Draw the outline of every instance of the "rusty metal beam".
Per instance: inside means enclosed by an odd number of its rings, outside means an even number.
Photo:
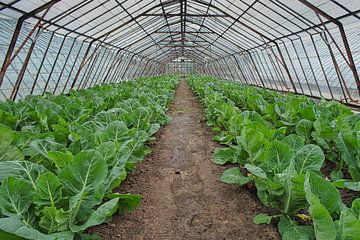
[[[360,81],[358,73],[355,65],[350,47],[347,38],[343,25],[340,21],[334,18],[322,10],[312,4],[306,0],[297,0],[299,1],[306,6],[311,9],[316,13],[324,17],[331,22],[335,24],[338,28],[343,42],[348,59],[349,63],[349,66],[353,74],[357,87],[358,92],[360,95]]]
[[[2,85],[5,74],[8,67],[10,66],[14,49],[19,35],[23,24],[25,20],[31,17],[33,17],[37,14],[45,10],[46,10],[42,17],[40,17],[37,26],[38,26],[43,18],[52,6],[60,1],[61,0],[52,0],[49,2],[44,4],[30,12],[23,15],[18,19],[13,35],[11,40],[6,54],[0,71],[0,86]]]

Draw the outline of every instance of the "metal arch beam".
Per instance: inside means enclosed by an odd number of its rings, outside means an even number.
[[[173,55],[169,57],[164,59],[162,62],[163,66],[164,65],[170,62],[179,57],[185,57],[199,64],[203,64],[203,62],[201,62],[197,57],[196,59],[196,55],[191,54],[186,51],[185,50],[184,55],[180,55],[182,54],[179,52],[174,53]]]
[[[198,52],[196,50],[196,52],[194,51],[190,51],[194,53],[194,57],[195,55],[198,60],[202,62],[204,60],[198,55],[202,52],[199,52],[199,54],[195,54]],[[180,50],[179,49],[173,50],[170,49],[167,51],[172,53],[170,54],[175,53],[179,53]],[[160,60],[162,56],[162,55],[159,55],[155,58],[159,61],[162,61]],[[190,52],[189,51],[188,49],[184,49],[184,53],[186,52]]]
[[[315,30],[316,32],[316,28],[318,28],[324,25],[331,23],[331,21],[327,20],[322,23],[316,24],[313,25],[298,31],[291,34],[284,35],[280,37],[273,39],[272,42],[275,42],[281,40],[285,38],[289,38],[291,36],[298,36],[298,34],[305,32],[307,32],[311,30]],[[339,21],[340,20],[351,16],[354,14],[359,14],[360,12],[360,10],[353,11],[355,12],[345,14],[335,18],[335,19]],[[265,47],[268,43],[264,43],[257,46],[248,49],[245,51],[250,51],[261,47]],[[235,53],[228,55],[240,54],[243,52],[235,52]],[[311,35],[311,33],[307,33],[310,35]],[[229,55],[225,56],[223,57],[229,57],[227,56]],[[277,1],[279,0],[275,0]],[[217,60],[216,58],[215,60]]]
[[[199,47],[194,47],[193,50],[197,52],[198,52],[199,55],[205,55],[210,58],[212,57],[208,54],[203,52],[202,52],[197,48]],[[157,59],[161,57],[162,55],[162,53],[158,55],[153,59]],[[154,51],[149,54],[151,54],[155,53],[155,51]],[[174,49],[173,47],[172,49],[168,49],[170,50]],[[176,47],[175,50],[178,50]]]
[[[217,17],[227,18],[228,16],[220,14],[184,14],[185,16],[190,17],[214,17],[219,18]],[[168,13],[164,13],[162,14],[144,14],[144,16],[163,16],[167,18],[174,17],[178,17],[182,15],[180,14],[174,14]]]
[[[122,24],[118,26],[98,37],[93,40],[96,41],[100,41],[100,39],[101,39],[122,28],[133,22],[139,18],[144,16],[144,14],[146,14],[153,10],[162,6],[164,6],[176,4],[180,2],[177,0],[168,0],[170,1],[163,2],[152,7],[144,11],[136,16],[133,16],[132,19],[129,20]]]
[[[171,52],[171,54],[175,52],[176,53],[178,53],[179,50],[172,50],[170,49],[166,51]],[[158,55],[157,55],[155,59],[157,59],[161,58],[164,54],[162,53]],[[196,56],[197,60],[198,58],[201,63],[202,61],[202,59],[197,55],[193,55]],[[188,52],[186,49],[185,52]],[[201,53],[200,51],[199,55]]]
[[[283,66],[292,85],[294,92],[297,93],[297,90],[294,83],[291,75],[284,58],[279,46],[278,43],[273,40],[265,35],[261,33],[247,24],[232,16],[227,13],[218,7],[203,1],[204,0],[192,0],[195,2],[202,4],[206,6],[209,6],[217,10],[223,14],[228,15],[232,20],[236,22],[253,32],[257,34],[268,41],[268,43],[272,43],[275,45],[278,52],[280,56],[280,58],[282,62],[282,66]],[[307,1],[305,0],[300,0],[303,1]]]
[[[136,49],[135,52],[139,52],[139,49],[141,49],[141,52],[143,48],[147,48],[149,46],[147,46],[148,44],[145,45],[142,45],[141,48]],[[166,36],[159,41],[160,42],[162,42],[167,39],[171,37],[170,36]],[[198,44],[198,42],[195,42],[196,46],[199,48],[204,48],[204,46]],[[204,39],[204,42],[211,43],[209,42],[208,41]],[[218,48],[227,53],[229,53],[224,50],[220,48]],[[222,56],[220,55],[216,53],[214,53],[218,56]],[[171,46],[171,43],[169,43],[168,46]],[[210,55],[206,54],[207,55],[210,57]],[[192,35],[191,33],[190,35]]]
[[[299,1],[306,6],[318,14],[324,17],[328,20],[335,24],[339,29],[340,33],[345,49],[348,58],[349,64],[349,66],[353,74],[357,87],[358,92],[360,95],[360,81],[351,51],[347,38],[344,28],[341,22],[315,6],[306,0],[297,0]]]
[[[230,29],[235,23],[236,22],[245,14],[247,13],[247,11],[251,9],[253,5],[257,3],[258,1],[259,0],[255,0],[249,7],[248,5],[248,8],[238,16],[234,22],[233,22],[223,31],[222,35]],[[220,37],[219,35],[212,43],[215,43]],[[211,6],[209,3],[208,7],[210,8]]]
[[[19,35],[23,24],[25,20],[31,17],[33,17],[37,14],[52,7],[52,6],[60,1],[61,0],[51,0],[51,1],[44,4],[40,6],[32,11],[21,16],[18,20],[11,40],[6,54],[4,60],[3,64],[0,71],[0,86],[2,85],[5,74],[7,69],[11,62],[11,57],[13,52]],[[42,19],[42,17],[39,17],[39,23]]]
[[[203,27],[211,32],[211,33],[221,37],[221,39],[223,39],[229,43],[241,49],[243,49],[242,47],[232,41],[221,35],[221,34],[214,31],[210,28],[204,25],[203,26]],[[180,23],[180,21],[172,23],[171,22],[170,26],[175,25]],[[194,23],[194,22],[187,20],[188,22],[193,23]],[[224,46],[227,46],[223,44],[221,44]],[[217,47],[220,49],[222,48]],[[220,43],[219,40],[218,43]],[[215,46],[217,45],[212,45]]]
[[[122,3],[119,2],[119,0],[115,0],[117,4],[121,5],[120,6],[128,15],[142,30],[146,33],[146,35],[152,39],[157,46],[158,44],[153,38],[147,31],[137,20],[137,19],[134,18],[129,12],[122,4]]]
[[[202,63],[202,59],[197,55],[191,51],[190,53],[188,50],[183,51],[185,52],[189,55],[192,55],[194,59],[196,59],[200,62],[198,63]],[[170,49],[166,51],[171,52],[171,54],[172,56],[175,52],[175,54],[179,54],[180,52],[181,51],[177,50],[174,51]],[[158,55],[157,58],[159,58],[163,55]]]
[[[138,18],[142,17],[144,13],[145,14],[163,5],[168,5],[177,4],[179,0],[170,0],[161,4],[158,4],[144,11],[138,15],[136,16],[132,16],[132,15],[128,13],[131,18],[131,19],[107,32],[100,36],[92,40],[88,46],[88,47],[83,57],[83,59],[76,74],[73,82],[71,86],[72,90],[76,83],[81,71],[85,64],[92,46],[95,42],[103,43],[107,43],[103,40],[100,39],[106,38],[105,39],[112,33],[124,27],[133,22],[136,22]],[[96,52],[98,47],[93,51],[92,56]]]
[[[148,47],[148,45],[150,46],[149,47],[153,45],[150,45],[148,44],[151,42],[144,44],[146,45],[141,45],[141,47],[136,49],[132,49],[131,52],[137,53],[141,51],[143,51],[141,50]],[[215,47],[216,47],[228,54],[230,53],[225,50],[215,45]],[[166,36],[160,40],[160,42],[167,39],[168,38],[170,38],[170,36]],[[220,55],[219,54],[215,52],[215,53],[218,57],[222,56]],[[205,39],[203,39],[207,42],[209,42]],[[204,47],[200,45],[199,47]],[[152,51],[151,55],[153,53]],[[192,35],[194,34],[189,34]],[[211,57],[210,55],[209,57]]]
[[[84,37],[86,39],[82,41],[86,41],[88,39],[89,41],[94,40],[96,41],[96,39],[92,36],[85,33],[78,32],[68,28],[62,25],[57,24],[56,22],[52,22],[51,20],[42,19],[42,21],[47,24],[58,28],[54,31],[57,31],[58,29],[62,29],[68,32],[68,33],[63,36],[65,36],[69,35],[71,33],[78,35],[78,36],[74,38],[76,39],[80,36]],[[28,14],[28,13],[15,7],[10,5],[11,4],[0,3],[6,6],[6,8],[8,8],[12,10],[20,13],[24,15]],[[105,42],[101,42],[104,44],[110,47],[113,47],[119,49],[119,47],[117,46],[115,46]],[[40,20],[41,18],[35,15],[31,17],[34,18],[38,20]],[[62,35],[62,34],[57,33],[57,34]],[[125,49],[121,49],[119,50],[123,50]],[[83,0],[82,4],[84,2]]]
[[[220,34],[216,32],[204,25],[202,26],[207,29],[212,33],[217,35],[219,39],[219,37],[220,37],[231,44],[238,47],[238,48],[242,49],[243,48],[230,40],[226,38]],[[162,27],[157,29],[156,31],[160,31],[162,28],[167,27],[181,23],[181,21],[176,21],[178,22],[175,22],[165,25]],[[188,22],[193,23],[192,21],[188,20],[187,20]],[[136,43],[131,43],[131,45],[135,44]],[[220,49],[223,51],[224,51],[221,47]],[[144,39],[147,37],[143,37]],[[222,46],[227,46],[225,45],[224,45]],[[214,46],[216,46],[215,44]],[[231,49],[230,47],[229,49]],[[227,53],[229,53],[228,51]]]
[[[238,48],[242,49],[243,48],[230,40],[226,38],[220,34],[216,32],[204,25],[202,26],[212,32],[208,32],[211,33],[215,34],[219,37],[223,39],[233,45],[238,47]],[[162,28],[169,27],[173,25],[175,25],[181,23],[181,21],[177,21],[163,26],[159,28],[150,34],[156,33],[162,29]],[[218,42],[221,46],[229,49],[230,50],[232,49],[225,44],[223,44],[218,41]],[[214,46],[227,53],[228,54],[230,53],[228,52],[222,48],[214,44],[213,46]],[[146,39],[146,36],[145,36],[141,38],[142,39]],[[137,44],[134,42],[129,45]],[[188,22],[193,23],[192,21],[188,20]],[[127,48],[127,46],[126,46],[122,48]],[[139,40],[140,41],[140,38]]]
[[[215,47],[228,54],[229,54],[231,53],[225,50],[224,49],[224,48],[232,50],[232,49],[222,43],[219,42],[220,46],[225,47],[223,48],[222,48],[216,45],[212,45]],[[203,37],[198,36],[197,38],[199,38],[203,41],[201,42],[207,42],[205,43],[211,44],[211,42],[207,39]],[[188,33],[187,31],[187,34],[191,36],[195,36],[196,37],[195,33]],[[190,42],[200,42],[195,40],[193,40]],[[181,33],[176,33],[179,34]],[[217,53],[216,55],[218,55]]]
[[[165,16],[164,16],[166,23],[166,24],[168,28],[168,29],[170,33],[171,31],[169,24],[168,18]],[[163,14],[167,14],[166,13],[164,6],[162,5],[161,7]],[[162,3],[162,0],[160,0],[160,3]],[[174,38],[172,37],[171,37],[172,39]]]
[[[140,39],[144,37],[148,37],[147,34],[144,34],[142,29],[138,26],[136,27],[130,31],[120,31],[117,33],[108,38],[109,39],[108,43],[119,45],[119,43],[126,44],[129,42],[133,42],[136,40],[136,39]],[[153,28],[159,25],[164,26],[164,21],[160,18],[153,18],[149,20],[146,19],[148,18],[143,18],[145,19],[139,20],[139,23],[145,27],[147,27],[151,26],[151,28]],[[133,25],[126,26],[130,28],[138,24],[131,24]],[[135,34],[134,40],[135,39],[134,41],[132,41],[132,39]]]

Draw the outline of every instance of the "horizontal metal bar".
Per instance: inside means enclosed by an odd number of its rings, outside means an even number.
[[[206,31],[186,31],[187,35],[188,33],[193,34],[214,34],[214,32]],[[166,33],[177,34],[181,34],[181,32],[179,31],[156,31],[156,33]]]
[[[207,46],[203,46],[195,45],[197,46],[189,45],[175,45],[167,44],[162,47],[174,47],[189,48],[202,48]],[[161,43],[160,45],[162,45]]]
[[[229,16],[221,14],[187,14],[189,13],[181,15],[180,13],[174,13],[176,14],[168,13],[148,13],[146,14],[141,15],[144,16],[155,16],[172,17],[177,17],[181,16],[192,17],[229,17]]]

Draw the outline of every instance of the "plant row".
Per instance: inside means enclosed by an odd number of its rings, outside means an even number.
[[[216,134],[215,139],[229,147],[217,149],[213,157],[214,162],[221,165],[228,163],[237,165],[226,170],[221,177],[222,182],[240,185],[255,184],[257,191],[257,195],[263,204],[277,209],[279,214],[272,216],[260,214],[254,218],[254,223],[270,223],[273,218],[278,219],[278,229],[283,239],[311,239],[326,240],[337,239],[341,240],[360,239],[360,199],[355,199],[349,207],[343,203],[337,187],[357,189],[358,180],[352,164],[359,159],[358,147],[360,143],[359,132],[359,115],[355,115],[347,108],[337,103],[322,101],[318,103],[306,97],[280,93],[250,86],[246,86],[231,82],[200,76],[192,76],[187,79],[192,89],[199,97],[205,108],[207,123]],[[326,160],[337,162],[337,167],[331,172],[332,182],[322,172],[326,166]],[[351,156],[353,163],[344,157],[345,147]],[[348,171],[352,179],[341,179]],[[354,142],[348,142],[348,135],[355,136]],[[334,140],[330,135],[330,130],[337,135]]]
[[[179,80],[177,76],[165,76],[163,77],[145,78],[119,84],[104,85],[77,92],[72,92],[68,95],[53,96],[49,94],[44,97],[30,96],[19,102],[1,102],[0,107],[0,229],[0,237],[8,239],[18,239],[14,236],[29,239],[86,239],[87,235],[82,233],[88,228],[108,220],[116,212],[126,212],[136,207],[142,196],[112,192],[126,179],[128,172],[151,151],[146,144],[159,129],[161,124],[167,123],[169,119],[166,115],[167,108],[174,95],[175,88]]]
[[[339,180],[345,177],[350,178],[355,182],[360,181],[360,148],[358,132],[360,131],[360,115],[352,112],[349,108],[334,101],[321,100],[320,102],[316,102],[307,97],[290,94],[285,95],[278,92],[266,90],[260,88],[245,86],[230,82],[218,81],[213,88],[223,93],[226,98],[233,102],[238,107],[244,111],[248,110],[256,112],[263,117],[272,128],[286,128],[286,134],[297,134],[304,137],[305,142],[315,144],[321,147],[327,160],[333,162],[335,166],[331,171],[329,176],[333,180]],[[345,182],[349,188],[359,189],[355,183]]]

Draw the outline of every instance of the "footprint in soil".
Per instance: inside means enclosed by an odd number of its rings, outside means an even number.
[[[210,214],[204,213],[195,213],[191,218],[189,222],[188,220],[188,225],[190,232],[200,235],[210,228],[212,226],[213,222],[212,217]]]

